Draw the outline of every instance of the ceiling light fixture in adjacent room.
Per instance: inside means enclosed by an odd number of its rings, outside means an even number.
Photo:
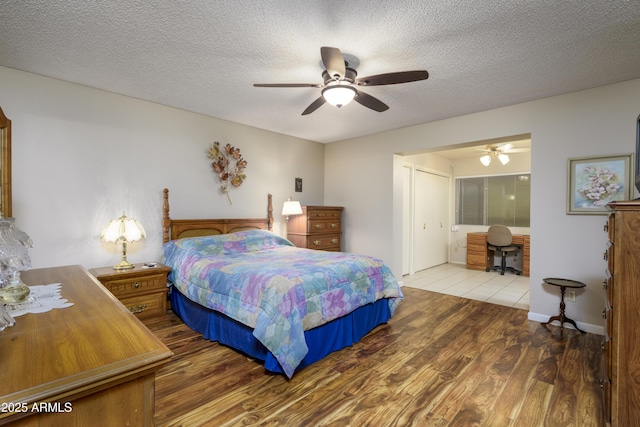
[[[510,160],[508,155],[499,150],[491,150],[489,153],[479,158],[481,162],[484,166],[489,166],[492,160],[492,159],[496,158],[500,161],[502,165],[506,165]]]

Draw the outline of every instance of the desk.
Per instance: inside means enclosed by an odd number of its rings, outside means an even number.
[[[467,234],[467,262],[466,267],[467,269],[484,271],[493,266],[493,251],[489,251],[487,247],[487,232],[475,232]],[[530,235],[512,234],[512,241],[513,244],[522,246],[522,276],[530,277]]]
[[[91,425],[112,426],[152,426],[154,422],[154,394],[155,372],[172,357],[172,352],[94,278],[80,265],[29,270],[22,273],[22,280],[29,285],[61,283],[61,297],[68,300],[73,306],[35,314],[31,313],[15,318],[15,325],[0,332],[0,357],[1,363],[0,403],[13,404],[0,410],[0,424],[11,423],[15,426],[87,426]]]

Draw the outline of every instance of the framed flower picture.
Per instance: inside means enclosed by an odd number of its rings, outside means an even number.
[[[578,158],[568,159],[568,179],[567,214],[594,214],[605,215],[609,213],[606,206],[610,202],[618,200],[628,200],[631,196],[632,182],[631,169],[633,154]]]

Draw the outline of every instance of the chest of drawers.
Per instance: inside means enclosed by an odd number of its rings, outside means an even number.
[[[640,426],[640,349],[640,336],[637,331],[640,323],[640,200],[610,203],[609,207],[613,210],[606,227],[609,240],[605,254],[607,269],[605,282],[606,298],[603,316],[606,320],[606,334],[603,346],[605,353],[605,369],[603,381],[605,407],[605,414],[613,427],[622,426]]]
[[[300,215],[291,216],[287,225],[287,238],[298,247],[332,251],[341,251],[342,223],[342,207],[322,206],[302,206],[303,213]]]

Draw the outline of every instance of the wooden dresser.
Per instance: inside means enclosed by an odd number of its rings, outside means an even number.
[[[612,212],[605,228],[608,232],[609,243],[605,256],[608,267],[605,280],[606,298],[603,314],[606,320],[606,334],[603,346],[605,353],[605,369],[603,381],[605,408],[605,415],[613,427],[640,426],[640,333],[638,329],[640,322],[640,200],[609,203]]]
[[[341,251],[341,219],[343,207],[319,206],[302,206],[303,213],[299,215],[290,216],[287,226],[287,238],[298,247],[324,250],[331,251]]]
[[[81,265],[29,270],[23,273],[21,278],[28,286],[61,283],[61,297],[68,300],[73,306],[35,314],[29,313],[16,318],[15,325],[0,332],[0,402],[5,410],[0,411],[0,423],[22,426],[82,426],[86,425],[115,426],[152,426],[154,422],[154,400],[155,372],[171,358],[172,352],[94,278]]]
[[[487,232],[475,232],[467,234],[467,256],[466,269],[485,271],[494,265],[494,254],[487,247]],[[529,277],[530,273],[530,235],[513,234],[512,239],[513,244],[522,246],[522,250],[519,255],[522,256],[522,276]]]

